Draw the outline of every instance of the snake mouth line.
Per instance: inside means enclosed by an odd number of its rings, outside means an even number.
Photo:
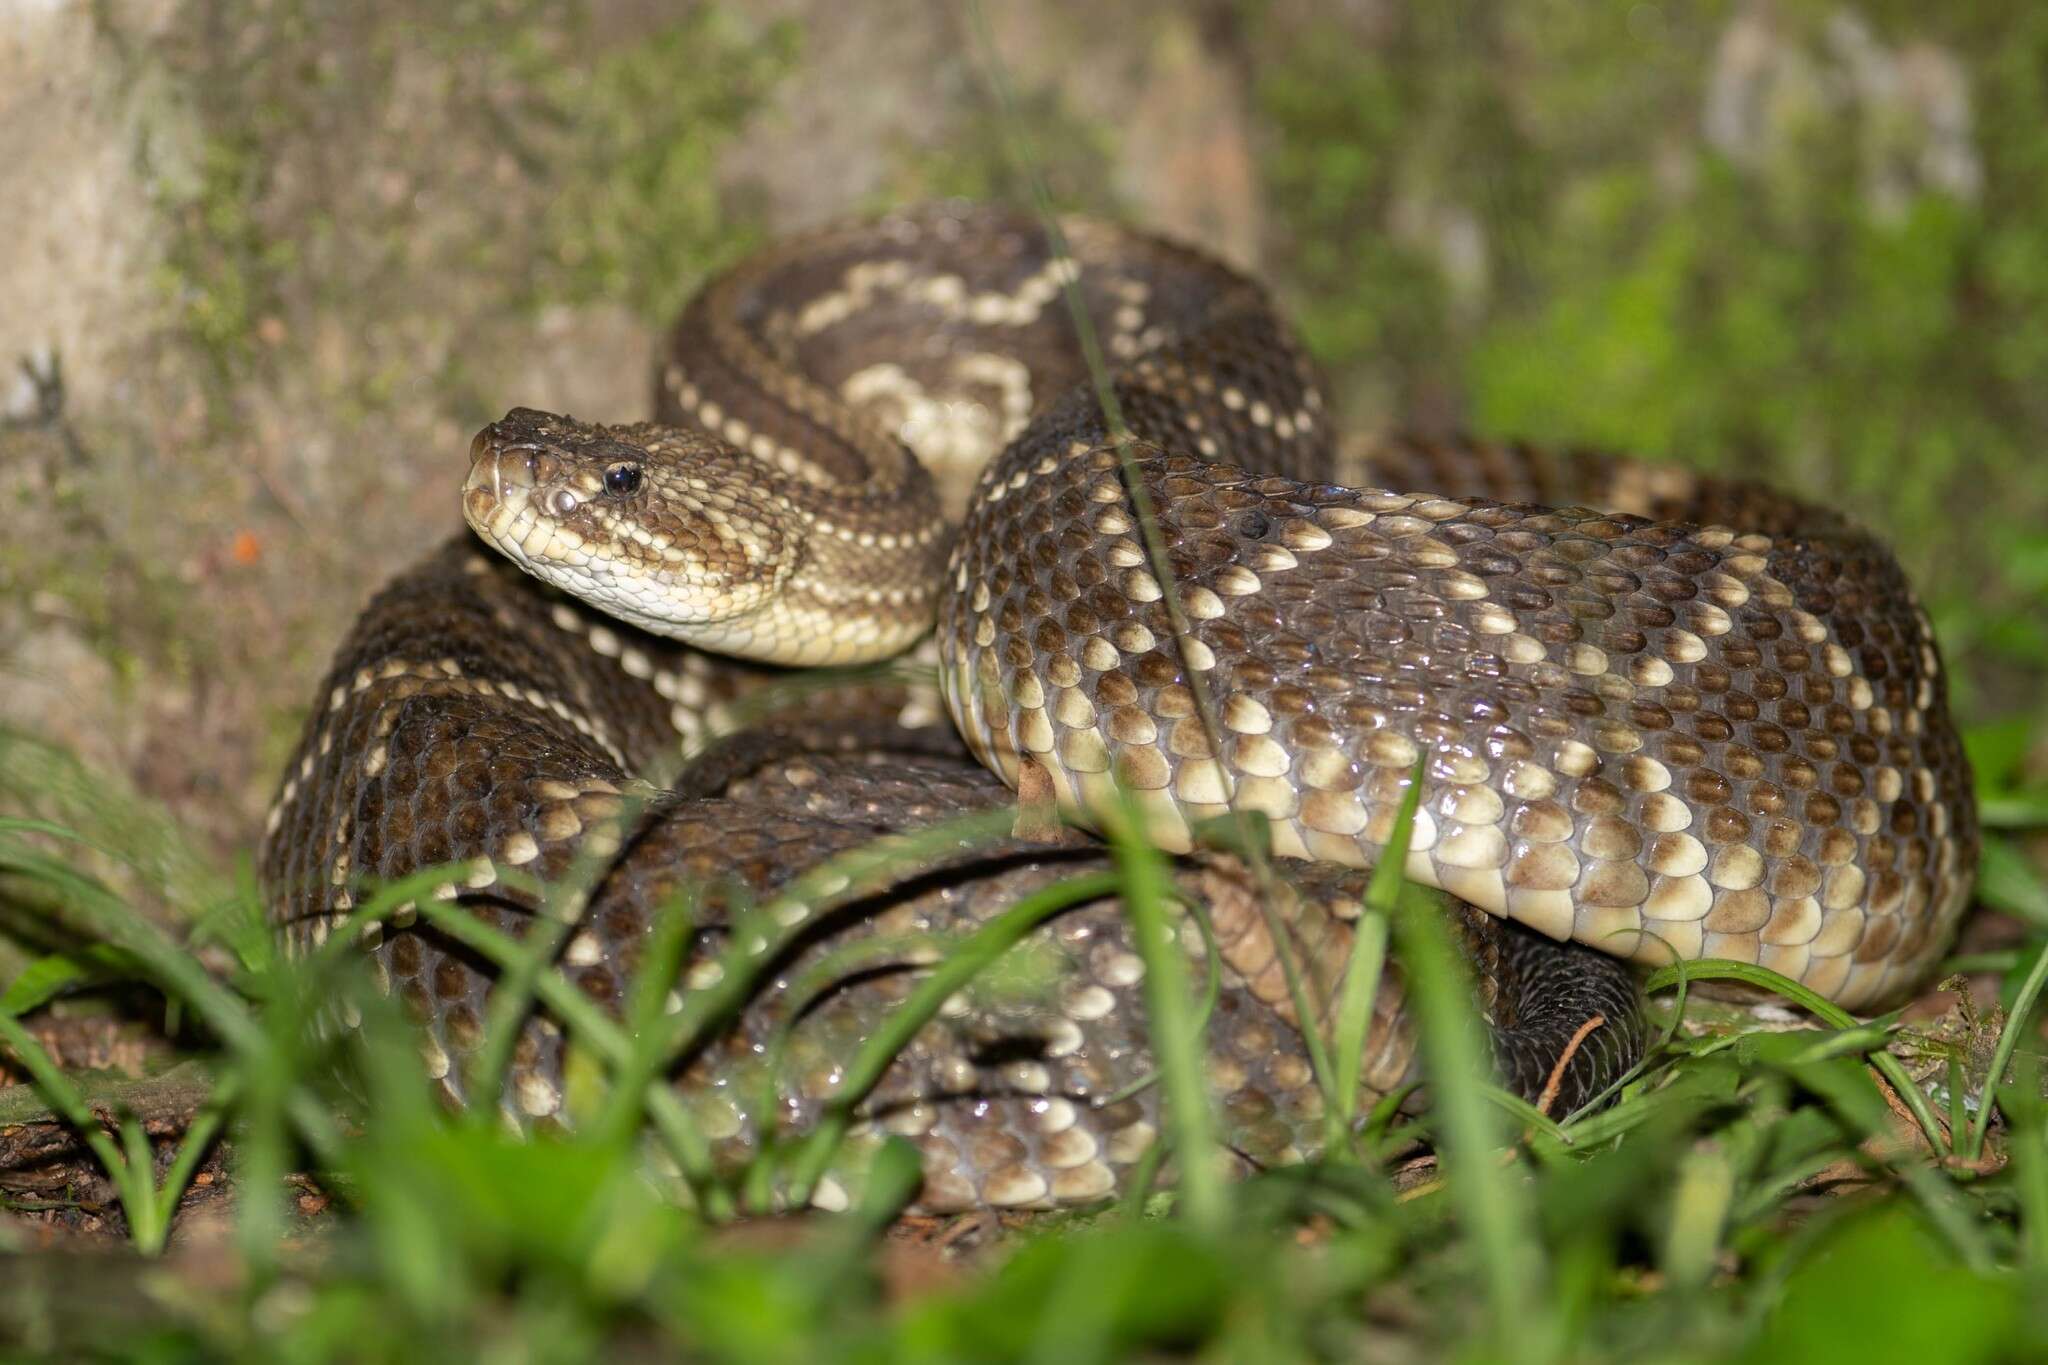
[[[482,470],[474,471],[464,493],[464,518],[478,535],[527,571],[541,573],[556,546],[558,533],[515,488],[509,496],[494,467],[490,479],[480,477]]]

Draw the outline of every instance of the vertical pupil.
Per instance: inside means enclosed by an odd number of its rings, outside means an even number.
[[[635,491],[640,485],[641,477],[638,469],[630,465],[617,465],[607,471],[606,480],[608,489],[615,494],[624,495]]]

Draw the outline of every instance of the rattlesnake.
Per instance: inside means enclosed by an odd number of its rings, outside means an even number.
[[[1217,960],[1208,1072],[1233,1150],[1253,1165],[1302,1157],[1322,1140],[1321,1099],[1275,957],[1274,924],[1306,968],[1312,1009],[1323,1010],[1346,956],[1360,888],[1418,763],[1423,793],[1404,872],[1452,895],[1509,1081],[1533,1095],[1578,1024],[1602,1017],[1558,1078],[1567,1107],[1613,1076],[1637,1047],[1630,980],[1615,958],[1733,957],[1770,966],[1851,1007],[1898,997],[1941,953],[1967,896],[1977,839],[1970,787],[1929,626],[1887,550],[1838,516],[1755,489],[1619,461],[1479,443],[1393,442],[1369,449],[1363,488],[1345,488],[1323,386],[1258,287],[1201,254],[1119,226],[1069,220],[1063,257],[1026,216],[947,204],[816,232],[763,252],[707,287],[685,312],[657,374],[657,423],[604,427],[519,408],[478,434],[463,500],[469,523],[504,559],[465,537],[401,576],[361,617],[323,687],[268,828],[262,872],[292,942],[323,941],[371,881],[450,861],[464,869],[439,892],[499,926],[528,924],[535,902],[514,873],[560,878],[580,855],[598,869],[558,963],[590,995],[618,1007],[659,903],[685,883],[708,884],[680,991],[715,978],[735,906],[874,836],[1024,797],[1018,835],[1050,835],[1053,808],[1085,825],[1127,799],[1213,931],[1177,920],[1193,961]],[[1029,980],[969,989],[923,1030],[863,1107],[855,1141],[895,1132],[921,1147],[927,1208],[1084,1202],[1113,1192],[1158,1132],[1136,952],[1112,897],[1061,914],[1040,931]],[[945,937],[1107,854],[1076,833],[931,854],[829,907],[799,907],[759,991],[722,1039],[684,1060],[677,1080],[725,1159],[742,1160],[769,1129],[813,1123],[855,1048]],[[376,976],[418,1018],[429,1072],[458,1101],[490,974],[411,913],[371,931]],[[790,663],[848,663],[902,652],[937,619],[937,685],[879,681],[813,697],[732,738],[736,710]],[[542,1013],[522,1033],[503,1104],[522,1120],[565,1122],[560,1028]],[[1377,1093],[1414,1077],[1398,979],[1382,990],[1363,1079]],[[1130,445],[1114,439],[1061,301],[1070,279],[1101,336]],[[1200,822],[1233,811],[1263,814],[1276,874],[1199,847]],[[920,943],[812,998],[792,985],[851,941],[907,935]],[[758,1059],[793,1025],[785,1072],[763,1085]]]

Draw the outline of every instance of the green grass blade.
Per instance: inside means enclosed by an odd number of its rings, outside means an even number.
[[[32,962],[12,980],[0,998],[0,1009],[16,1015],[26,1014],[70,991],[143,976],[139,962],[119,949],[107,944],[91,944],[75,952],[49,954]]]
[[[792,1165],[788,1197],[793,1208],[805,1206],[852,1120],[854,1110],[879,1083],[892,1062],[952,994],[961,989],[1040,924],[1064,909],[1115,893],[1120,881],[1115,874],[1103,873],[1068,879],[1030,894],[1000,914],[948,951],[898,1008],[891,1010],[875,1033],[866,1040],[846,1068],[843,1081]]]
[[[121,1117],[118,1128],[124,1160],[114,1176],[123,1206],[129,1217],[131,1241],[143,1255],[157,1255],[163,1250],[168,1233],[169,1220],[154,1184],[154,1153],[142,1125],[131,1115]]]
[[[1670,1213],[1660,1264],[1677,1291],[1696,1291],[1704,1287],[1715,1269],[1722,1237],[1736,1189],[1737,1176],[1727,1152],[1714,1144],[1701,1143],[1679,1159],[1676,1184],[1671,1196]]]
[[[671,988],[676,981],[695,923],[695,897],[687,893],[673,898],[657,910],[650,937],[642,953],[640,966],[627,995],[626,1016],[630,1029],[631,1055],[619,1066],[616,1084],[591,1129],[601,1143],[624,1144],[641,1122],[647,1090],[662,1074],[664,1061],[660,1041],[660,1023]]]
[[[122,1142],[118,1145],[92,1111],[72,1081],[10,1011],[0,1010],[0,1037],[29,1074],[38,1091],[89,1148],[114,1184],[129,1222],[135,1246],[146,1255],[155,1255],[162,1249],[164,1228],[159,1226],[153,1162],[146,1139],[131,1119],[121,1125]]]
[[[1851,1031],[1862,1027],[1852,1015],[1807,987],[1776,972],[1752,963],[1722,959],[1703,959],[1670,964],[1651,973],[1644,983],[1645,994],[1653,994],[1683,982],[1697,980],[1734,980],[1769,990],[1793,1002],[1836,1030]],[[1867,1060],[1883,1077],[1906,1106],[1935,1152],[1949,1151],[1951,1138],[1945,1135],[1928,1102],[1925,1092],[1911,1079],[1897,1059],[1881,1047],[1869,1050]]]
[[[1409,888],[1394,919],[1395,936],[1409,984],[1408,998],[1416,1012],[1444,1178],[1461,1226],[1476,1242],[1496,1348],[1517,1359],[1541,1359],[1549,1350],[1537,1328],[1548,1276],[1527,1193],[1518,1178],[1498,1164],[1505,1137],[1487,1097],[1492,1071],[1474,1022],[1471,984],[1430,900]]]
[[[1362,1060],[1390,937],[1391,916],[1399,904],[1406,862],[1422,786],[1423,758],[1418,758],[1398,809],[1394,826],[1369,882],[1362,913],[1354,927],[1354,940],[1336,1013],[1334,1078],[1339,1102],[1332,1109],[1326,1144],[1333,1153],[1347,1147],[1356,1115]]]
[[[2029,790],[1979,795],[1979,819],[1986,829],[2030,829],[2048,826],[2048,790]]]
[[[2048,929],[2048,885],[2021,851],[2008,838],[1990,837],[1983,842],[1977,880],[1977,896],[1982,902],[2020,918],[2036,929]]]
[[[2048,1104],[2043,1101],[2041,1058],[2029,1053],[2015,1057],[2012,1083],[2000,1091],[1999,1102],[2011,1125],[2010,1154],[2013,1186],[2019,1213],[2021,1259],[2028,1269],[2037,1275],[2048,1271]]]
[[[1219,1164],[1216,1125],[1205,1075],[1203,1031],[1197,1025],[1185,958],[1167,918],[1167,904],[1175,898],[1165,857],[1143,836],[1142,816],[1126,798],[1108,832],[1121,876],[1121,893],[1139,956],[1145,965],[1144,987],[1150,1038],[1164,1090],[1167,1126],[1180,1173],[1181,1202],[1191,1223],[1210,1232],[1221,1228],[1228,1201]]]
[[[685,1178],[708,1212],[729,1210],[729,1201],[716,1187],[708,1142],[671,1088],[659,1080],[646,1088],[648,1113]],[[633,1063],[634,1042],[594,1002],[559,973],[549,970],[536,974],[533,987],[537,998],[560,1017],[564,1024],[616,1069]],[[420,910],[432,923],[502,968],[527,951],[518,941],[478,921],[453,903],[421,901]]]
[[[236,1079],[231,1076],[222,1081],[182,1137],[176,1154],[157,1192],[159,1223],[167,1232],[179,1202],[197,1172],[200,1163],[222,1130],[236,1093]]]
[[[94,879],[0,829],[0,870],[29,878],[50,889],[90,935],[130,953],[159,988],[184,1000],[229,1048],[248,1055],[260,1053],[268,1044],[247,1006],[212,978],[200,963],[146,918]]]
[[[1984,1095],[1973,1118],[1962,1153],[1966,1160],[1975,1161],[1981,1157],[1990,1116],[2005,1075],[2021,1039],[2028,1035],[2028,1023],[2044,986],[2048,984],[2048,948],[2044,948],[2036,957],[1999,1035],[1984,1086]]]

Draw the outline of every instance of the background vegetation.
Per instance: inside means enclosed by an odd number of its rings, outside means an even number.
[[[0,826],[9,1076],[0,1100],[0,1188],[14,1207],[0,1331],[15,1352],[131,1359],[574,1359],[592,1355],[917,1358],[2029,1359],[2048,1342],[2048,1145],[2033,1024],[2006,1020],[2048,940],[2042,866],[2048,755],[2048,11],[2005,3],[1231,3],[1092,6],[990,7],[1018,113],[997,109],[959,9],[916,1],[667,7],[616,0],[320,5],[301,0],[19,6],[0,57],[0,162],[17,170],[0,225],[0,402],[0,493],[22,533],[0,538],[1,805],[55,824]],[[245,854],[319,667],[377,579],[454,527],[449,474],[473,427],[518,401],[620,417],[640,414],[653,335],[696,282],[770,232],[928,194],[1021,195],[1005,142],[1022,128],[1062,203],[1124,214],[1210,243],[1270,277],[1334,377],[1353,428],[1404,423],[1606,445],[1774,479],[1853,510],[1894,538],[1938,620],[1994,834],[1959,982],[1878,1023],[1741,1014],[1680,1037],[1614,1108],[1560,1126],[1497,1106],[1448,1060],[1441,1172],[1382,1123],[1348,1163],[1261,1180],[1212,1204],[1026,1225],[892,1223],[888,1186],[846,1217],[726,1228],[652,1201],[636,1151],[611,1143],[525,1146],[408,1104],[401,1047],[375,1124],[344,1145],[316,1117],[332,1099],[280,1002],[297,989],[251,916]]]

